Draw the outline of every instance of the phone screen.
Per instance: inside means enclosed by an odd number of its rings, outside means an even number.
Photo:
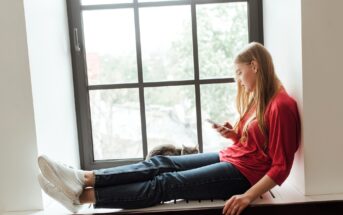
[[[219,124],[210,119],[206,119],[206,121],[214,125],[216,125],[221,126]]]
[[[205,120],[213,125],[217,125],[216,126],[226,129],[224,130],[228,130],[230,129],[226,127],[218,123],[217,123],[210,119],[207,119]]]

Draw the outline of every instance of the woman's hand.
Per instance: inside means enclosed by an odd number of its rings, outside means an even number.
[[[219,125],[215,124],[214,123],[213,128],[217,130],[221,135],[222,136],[226,138],[229,138],[235,141],[236,140],[238,139],[238,135],[237,134],[234,130],[232,126],[229,122],[225,122],[227,123],[224,123],[224,125]]]
[[[226,202],[223,209],[222,214],[229,215],[239,215],[253,200],[248,196],[244,194],[240,194],[242,195],[235,195],[233,196],[228,200]]]

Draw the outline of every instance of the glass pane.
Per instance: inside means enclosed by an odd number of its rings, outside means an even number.
[[[145,8],[140,8],[140,21],[142,54],[143,64],[143,73],[144,81],[162,81],[173,80],[194,79],[193,64],[192,37],[191,24],[190,6],[169,6],[167,7]]]
[[[224,138],[214,129],[213,129],[211,124],[206,122],[205,119],[210,119],[218,123],[222,124],[228,120],[233,126],[238,119],[238,114],[236,110],[235,104],[236,92],[236,83],[228,83],[226,84],[211,84],[201,85],[201,107],[203,123],[202,122],[203,134],[203,140],[204,152],[216,152],[232,144],[232,141]]]
[[[148,151],[154,147],[161,144],[173,144],[177,147],[181,147],[183,144],[187,146],[195,146],[197,142],[196,117],[195,104],[194,86],[178,86],[174,87],[145,88],[146,117],[147,125]]]
[[[236,3],[223,3],[213,4],[197,5],[197,18],[198,40],[199,61],[200,75],[200,79],[209,78],[234,77],[234,71],[228,68],[232,63],[236,53],[239,51],[249,42],[248,37],[247,4],[246,2],[240,2]]]
[[[92,129],[94,153],[94,160],[113,159],[142,158],[143,156],[141,133],[141,123],[139,100],[139,93],[137,89],[121,89],[119,90],[96,90],[90,91],[90,99],[91,113]]]
[[[82,0],[81,3],[83,5],[94,5],[107,4],[111,4],[128,3],[133,3],[133,0]]]
[[[83,11],[83,16],[84,32],[86,51],[87,63],[88,81],[90,85],[103,84],[125,83],[132,82],[137,82],[137,65],[136,60],[135,33],[133,11],[132,9],[117,9],[115,10]]]

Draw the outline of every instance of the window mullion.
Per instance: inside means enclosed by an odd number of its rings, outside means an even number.
[[[134,0],[134,11],[135,33],[136,41],[137,61],[138,76],[139,90],[140,109],[141,115],[141,130],[142,134],[143,154],[143,159],[146,157],[147,153],[147,139],[146,122],[145,105],[144,90],[143,79],[142,58],[141,47],[140,28],[139,15],[138,0]]]
[[[195,88],[195,93],[196,111],[197,125],[198,143],[199,151],[203,153],[203,141],[202,134],[201,105],[200,89],[199,72],[199,61],[198,54],[197,31],[196,10],[196,5],[194,0],[192,0],[191,3],[191,9],[192,29],[193,49],[194,70]]]

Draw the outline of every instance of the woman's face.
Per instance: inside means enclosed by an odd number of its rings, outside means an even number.
[[[257,68],[256,61],[252,61],[251,63],[239,63],[235,64],[236,72],[236,79],[238,83],[239,84],[244,87],[247,92],[251,92],[254,91],[256,83],[256,78]]]

